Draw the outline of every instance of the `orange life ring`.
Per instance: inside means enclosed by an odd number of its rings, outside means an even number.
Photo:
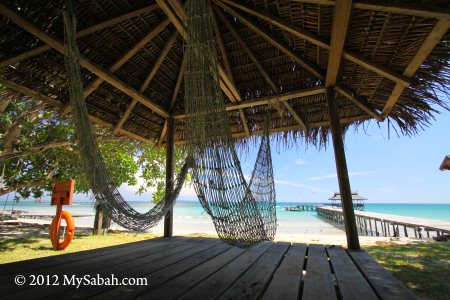
[[[71,214],[67,211],[61,211],[61,213],[56,215],[53,219],[50,228],[50,237],[54,250],[62,250],[66,248],[71,242],[74,236],[75,227],[73,218]],[[60,231],[61,219],[65,219],[67,225],[66,232],[64,240],[61,243],[59,237]]]

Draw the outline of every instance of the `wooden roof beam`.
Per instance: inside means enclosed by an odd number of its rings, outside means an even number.
[[[145,80],[139,90],[140,93],[144,93],[151,81],[154,77],[167,56],[169,52],[176,40],[178,36],[178,31],[175,31],[169,39],[163,48],[160,54]],[[133,109],[137,103],[137,99],[133,99],[125,112],[122,116],[118,123],[114,126],[114,132],[117,132],[123,125],[130,115]]]
[[[185,40],[187,34],[186,30],[181,20],[182,20],[183,15],[178,15],[177,12],[181,9],[174,10],[172,6],[167,3],[166,0],[155,0],[160,6],[161,8],[171,21],[183,37]],[[235,86],[234,87],[229,77],[219,64],[220,87],[231,101],[234,102],[237,100],[238,102],[242,101],[241,97]],[[172,1],[173,6],[180,6],[179,1]],[[184,15],[184,8],[182,11]]]
[[[241,46],[250,58],[258,70],[265,80],[276,94],[279,94],[279,89],[275,84],[259,61],[236,30],[234,28],[230,22],[226,17],[221,10],[215,7],[215,11],[219,17]],[[301,119],[292,107],[286,100],[280,101],[287,109],[293,117],[299,124],[303,125],[305,130],[306,130],[305,122]],[[240,109],[240,116],[244,123],[245,119],[244,114],[242,109]],[[281,107],[276,106],[277,110],[282,113]],[[246,124],[245,124],[244,128],[248,128]]]
[[[116,77],[108,71],[95,64],[80,54],[80,65],[107,82],[116,88],[120,90],[129,96],[136,99],[144,105],[156,113],[164,118],[168,116],[168,113],[151,101],[146,97]],[[29,21],[3,4],[4,3],[0,3],[0,14],[9,19],[28,32],[46,43],[59,52],[64,55],[64,44],[54,36],[46,32],[33,23]]]
[[[365,10],[369,10],[378,11],[389,13],[405,15],[428,18],[434,18],[444,20],[450,20],[450,9],[447,7],[439,7],[433,6],[429,4],[414,4],[389,1],[377,0],[373,1],[369,0],[362,1],[354,1],[353,8]]]
[[[337,78],[342,57],[347,32],[347,28],[349,23],[351,12],[352,0],[341,0],[336,3],[334,10],[333,20],[332,24],[331,41],[328,56],[327,72],[325,82],[325,87],[330,87],[336,85]]]
[[[44,102],[53,106],[60,110],[63,106],[60,102],[48,96],[39,93],[28,88],[24,86],[19,85],[13,82],[0,78],[0,83],[11,89],[21,93],[27,96]],[[154,142],[137,135],[131,132],[122,129],[117,132],[124,135],[141,141],[148,144],[154,144]],[[92,115],[88,114],[90,121],[96,124],[103,126],[107,128],[113,128],[113,125]]]
[[[143,14],[148,13],[160,7],[156,3],[142,8],[111,19],[89,27],[77,32],[77,38],[82,38],[80,37],[86,36],[92,33],[106,28],[117,24],[124,21]],[[53,48],[48,45],[43,45],[8,59],[4,61],[0,62],[0,68],[12,65],[18,62],[38,55]]]
[[[432,18],[444,20],[450,20],[450,11],[448,7],[437,6],[433,6],[429,4],[403,3],[397,1],[379,0],[360,0],[358,1],[354,1],[353,8],[364,10],[380,11],[388,13],[398,14],[428,18]],[[329,0],[290,0],[294,2],[306,3],[330,6],[334,6],[336,2]]]
[[[239,2],[228,0],[221,0],[221,1],[231,5],[245,12],[268,22],[290,33],[315,45],[328,50],[330,46],[328,43],[316,35],[309,32],[292,23],[258,8],[247,6]],[[343,57],[384,77],[397,83],[407,86],[409,86],[409,79],[404,76],[393,71],[385,67],[372,62],[368,59],[364,58],[357,54],[344,49],[343,52]]]
[[[318,69],[318,67],[306,59],[297,54],[296,52],[277,38],[273,36],[269,33],[262,29],[256,24],[252,21],[240,14],[235,10],[229,6],[222,2],[217,0],[211,0],[218,6],[225,10],[229,13],[236,18],[243,24],[251,30],[266,40],[276,48],[286,55],[287,55],[297,62],[297,63],[309,72],[319,79],[325,79],[325,77],[322,73],[322,71]]]
[[[175,104],[177,98],[179,94],[181,88],[181,84],[183,80],[186,67],[186,57],[183,57],[182,63],[179,72],[177,79],[172,96],[169,108],[169,112],[171,112]],[[166,117],[162,131],[158,140],[158,146],[161,146],[165,138],[167,131],[167,119]]]
[[[113,73],[123,66],[130,59],[140,50],[154,38],[160,33],[171,23],[167,18],[162,21],[152,30],[137,42],[127,51],[120,56],[118,60],[117,60],[110,66],[109,71]],[[99,77],[89,83],[86,87],[84,91],[85,98],[86,97],[96,90],[104,80]]]
[[[373,109],[370,105],[362,100],[361,100],[356,96],[349,92],[347,90],[340,86],[335,86],[335,90],[340,94],[349,100],[356,105],[362,110],[372,117],[381,122],[385,121],[384,120],[378,112]]]
[[[227,28],[238,42],[238,43],[243,49],[265,80],[276,94],[279,92],[279,88],[275,84],[259,61],[254,54],[247,45],[240,35],[234,28],[233,26],[220,9],[215,6],[215,10],[220,19],[225,24]]]
[[[446,34],[450,27],[450,21],[444,20],[438,21],[425,39],[422,45],[419,49],[416,54],[410,62],[403,73],[407,77],[411,78],[416,72],[431,53],[435,47]],[[390,113],[395,106],[405,87],[398,84],[396,84],[393,90],[384,107],[381,115],[384,119],[388,117]]]
[[[318,87],[314,88],[285,93],[283,94],[267,97],[256,100],[243,102],[235,104],[231,104],[226,106],[226,110],[230,111],[253,107],[267,105],[272,105],[283,101],[299,99],[299,98],[317,95],[325,93],[326,90],[325,87]],[[184,114],[174,116],[175,119],[183,119],[187,116]]]
[[[1,84],[15,91],[37,100],[39,100],[50,105],[59,109],[60,109],[64,106],[59,101],[48,96],[43,95],[31,89],[21,85],[17,84],[14,82],[4,79],[0,77],[0,84]]]
[[[365,115],[363,116],[355,116],[343,118],[340,119],[340,123],[343,125],[348,124],[352,122],[356,122],[363,121],[371,119],[370,116]],[[277,128],[273,128],[269,130],[270,133],[283,132],[291,131],[296,130],[303,130],[302,125],[293,125],[291,126],[281,127]],[[326,127],[330,126],[330,121],[321,121],[319,122],[315,122],[309,123],[309,127],[311,128]],[[238,133],[233,133],[231,137],[237,139],[242,138],[246,137],[246,132],[240,132]],[[251,132],[251,136],[263,135],[265,131],[261,130],[256,130]],[[178,141],[174,143],[177,145],[182,145],[186,144],[186,141]]]

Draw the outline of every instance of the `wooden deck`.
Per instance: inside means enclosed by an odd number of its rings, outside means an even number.
[[[399,281],[377,263],[364,251],[348,251],[339,247],[331,246],[296,244],[281,242],[273,243],[265,242],[246,250],[228,246],[218,239],[175,237],[157,239],[59,256],[0,265],[0,298],[17,300],[46,298],[59,299],[67,298],[128,299],[136,298],[151,299],[298,299],[306,300],[311,299],[417,299],[414,295]],[[147,285],[131,286],[106,285],[98,286],[81,285],[78,289],[74,286],[64,285],[64,275],[69,278],[74,275],[79,278],[88,275],[97,279],[97,275],[103,278],[111,278],[112,274],[120,281],[124,278],[147,278]],[[60,285],[42,286],[29,286],[30,280],[39,277]],[[18,274],[25,276],[27,282],[21,286],[15,285],[14,280]]]

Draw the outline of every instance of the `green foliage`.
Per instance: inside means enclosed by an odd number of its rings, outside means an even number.
[[[23,98],[18,98],[11,102],[4,113],[0,115],[0,167],[6,166],[5,179],[5,185],[13,188],[18,187],[17,191],[23,199],[32,196],[38,198],[51,189],[51,183],[56,180],[76,179],[76,192],[85,193],[89,191],[89,185],[86,178],[76,141],[75,130],[70,118],[62,118],[47,107],[37,101]],[[154,201],[158,201],[164,193],[165,171],[165,151],[143,143],[112,134],[110,130],[94,125],[93,130],[98,139],[100,149],[114,184],[118,186],[123,184],[136,185],[138,181],[136,177],[141,177],[139,193],[143,193],[151,187],[157,187],[156,191],[153,195]],[[13,148],[9,152],[18,153],[17,157],[2,159],[7,151],[3,146],[9,131],[14,125],[20,125],[20,133],[14,142]],[[180,169],[184,161],[184,152],[178,149],[175,153],[175,172]],[[43,150],[37,148],[68,141],[74,141],[59,147],[53,147]]]

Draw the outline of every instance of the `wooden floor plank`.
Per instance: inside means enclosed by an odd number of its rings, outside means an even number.
[[[198,249],[198,245],[202,243],[205,239],[179,240],[170,241],[169,239],[164,242],[155,244],[143,249],[139,249],[126,253],[116,253],[111,256],[107,255],[101,257],[97,257],[92,260],[88,259],[83,261],[75,262],[68,265],[62,265],[57,268],[54,267],[45,269],[44,272],[38,273],[32,272],[33,274],[46,275],[57,275],[61,278],[65,275],[85,275],[102,274],[111,275],[110,269],[114,266],[117,271],[135,267],[143,262],[153,262],[168,256],[176,254],[191,249]],[[32,294],[46,295],[47,296],[59,293],[70,289],[74,287],[61,285],[49,287],[47,286],[28,286],[25,290],[23,286],[8,285],[8,297],[11,299]],[[14,283],[12,279],[7,283]]]
[[[298,299],[299,297],[301,279],[307,246],[304,244],[292,244],[274,275],[269,285],[262,298],[264,300],[277,300]]]
[[[268,242],[263,242],[248,249],[240,256],[227,265],[218,272],[215,273],[193,288],[179,298],[185,300],[190,299],[195,300],[202,299],[215,299],[222,294],[253,264],[265,253],[271,244]]]
[[[340,247],[329,247],[327,250],[337,281],[340,292],[343,299],[356,300],[364,299],[367,300],[377,300],[378,298],[367,281],[357,268],[344,249]]]
[[[148,286],[129,286],[117,287],[104,293],[98,295],[91,299],[126,299],[138,297],[150,290],[159,286],[173,278],[184,275],[181,275],[186,272],[228,250],[231,246],[221,243],[221,244],[214,246],[187,258],[175,264],[173,264],[156,272],[144,276],[148,281]],[[157,295],[153,298],[145,297],[145,299],[163,299]]]
[[[326,300],[333,299],[338,299],[335,291],[333,278],[331,272],[326,252],[324,246],[320,245],[312,245],[309,245],[308,249],[306,271],[302,293],[302,300],[313,300],[322,299]]]
[[[406,286],[385,269],[377,262],[364,250],[349,250],[348,252],[358,267],[367,279],[380,298],[383,299],[395,300],[418,299]]]
[[[246,251],[236,247],[231,247],[230,249],[208,261],[183,274],[147,293],[140,296],[143,299],[163,299],[167,300],[171,299],[175,299],[180,296],[192,287],[198,284],[216,272],[220,272],[220,269],[238,257]]]
[[[21,273],[25,273],[31,271],[36,271],[40,269],[47,268],[85,259],[104,255],[106,253],[110,254],[111,253],[124,252],[135,248],[146,247],[151,244],[154,244],[168,241],[163,238],[156,238],[143,241],[134,242],[125,244],[89,250],[46,257],[34,259],[33,264],[29,264],[29,260],[4,264],[0,265],[0,281],[5,276],[9,276],[12,272]],[[187,240],[183,237],[174,237],[174,241],[182,239]],[[49,240],[49,248],[51,244]]]
[[[259,299],[264,292],[269,282],[284,256],[286,252],[290,247],[290,243],[282,242],[276,242],[258,259],[258,261],[254,264],[218,299]]]

